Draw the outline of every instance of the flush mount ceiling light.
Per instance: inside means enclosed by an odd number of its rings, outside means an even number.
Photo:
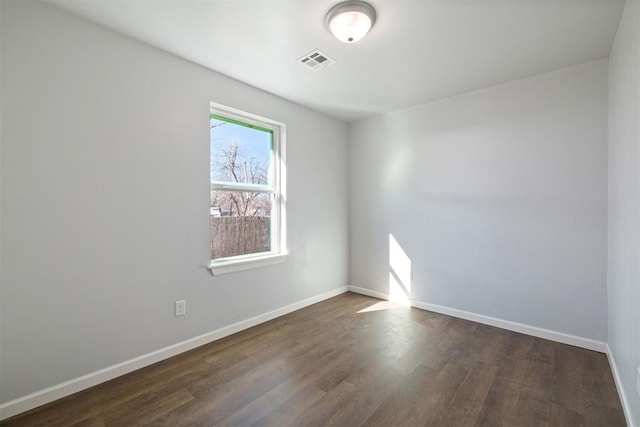
[[[363,38],[374,24],[376,19],[376,13],[374,8],[368,3],[361,1],[345,1],[336,5],[328,11],[325,20],[326,26],[335,37],[342,42],[347,43],[353,43]]]

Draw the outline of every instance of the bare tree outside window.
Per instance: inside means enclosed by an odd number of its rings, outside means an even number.
[[[212,171],[214,171],[216,181],[268,185],[267,175],[268,171],[268,160],[261,160],[254,158],[247,158],[241,147],[242,142],[237,140],[231,140],[226,148],[222,148],[216,153],[215,158],[212,162]],[[224,216],[270,216],[271,201],[264,198],[264,194],[257,192],[243,192],[211,191],[211,206],[216,207],[228,214]]]

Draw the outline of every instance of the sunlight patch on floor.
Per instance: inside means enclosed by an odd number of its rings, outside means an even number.
[[[357,312],[358,313],[362,313],[378,311],[393,309],[400,308],[406,308],[407,304],[399,302],[389,301],[380,301],[368,307]]]

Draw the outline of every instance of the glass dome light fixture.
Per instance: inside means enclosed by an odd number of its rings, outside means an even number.
[[[337,4],[328,11],[325,20],[325,24],[331,33],[340,41],[346,43],[354,43],[363,38],[374,24],[376,20],[376,13],[374,8],[369,4],[363,1],[352,0],[342,2]]]

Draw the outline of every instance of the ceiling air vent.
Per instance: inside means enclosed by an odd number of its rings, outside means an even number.
[[[316,49],[301,57],[297,59],[297,62],[314,71],[318,71],[336,63],[336,61],[324,53]]]

